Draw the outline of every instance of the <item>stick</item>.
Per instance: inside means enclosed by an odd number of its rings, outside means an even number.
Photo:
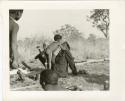
[[[28,65],[23,61],[22,64],[30,70],[31,70],[31,67]]]

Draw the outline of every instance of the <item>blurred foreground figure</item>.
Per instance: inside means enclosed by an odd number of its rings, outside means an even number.
[[[58,84],[58,74],[54,71],[49,69],[45,69],[47,70],[42,71],[40,75],[40,83],[42,87],[45,91],[64,91],[68,89],[63,88],[59,85]]]
[[[9,39],[10,37],[9,42],[10,56],[10,65],[11,69],[15,68],[19,68],[18,67],[21,61],[20,58],[18,51],[17,40],[17,36],[19,28],[19,25],[15,22],[18,21],[21,17],[23,12],[22,8],[21,10],[10,10],[9,13]]]

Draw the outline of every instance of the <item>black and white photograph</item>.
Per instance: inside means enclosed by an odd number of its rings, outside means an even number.
[[[2,85],[0,85],[2,92],[3,100],[8,101],[57,101],[115,101],[125,101],[125,77],[124,79],[125,63],[124,59],[125,57],[125,37],[124,33],[125,19],[124,21],[125,15],[124,11],[125,9],[125,1],[92,1],[2,1],[0,4],[0,46],[1,54],[0,72]]]
[[[68,9],[60,10],[41,10],[9,9],[9,46],[10,82],[10,90],[15,91],[110,91],[110,69],[109,46],[110,32],[109,34],[110,26],[110,9],[82,9],[78,10],[72,9],[73,10]]]

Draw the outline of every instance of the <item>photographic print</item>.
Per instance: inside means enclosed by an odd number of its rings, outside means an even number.
[[[107,9],[80,9],[76,10],[72,9],[57,10],[59,9],[51,10],[36,10],[14,9],[9,9],[9,46],[10,80],[10,90],[13,91],[110,91],[110,70],[109,63],[110,65],[109,50],[109,40],[110,32],[109,34],[110,19],[109,15],[111,10]]]

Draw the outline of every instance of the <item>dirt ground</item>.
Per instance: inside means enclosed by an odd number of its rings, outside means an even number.
[[[78,88],[82,91],[86,91],[87,90],[91,91],[95,90],[97,91],[104,90],[104,85],[105,81],[109,81],[109,61],[102,61],[104,62],[92,63],[81,65],[77,65],[77,69],[78,71],[81,70],[86,70],[88,74],[83,74],[79,73],[77,76],[73,76],[73,75],[69,73],[69,76],[66,78],[60,78],[58,84],[65,88],[67,88],[73,86],[77,87]],[[10,88],[11,90],[22,91],[43,91],[43,90],[40,84],[39,85],[39,80],[35,81],[27,77],[26,77],[24,82],[18,81],[17,79],[17,75],[14,75],[10,77]],[[70,70],[69,71],[70,73]]]

